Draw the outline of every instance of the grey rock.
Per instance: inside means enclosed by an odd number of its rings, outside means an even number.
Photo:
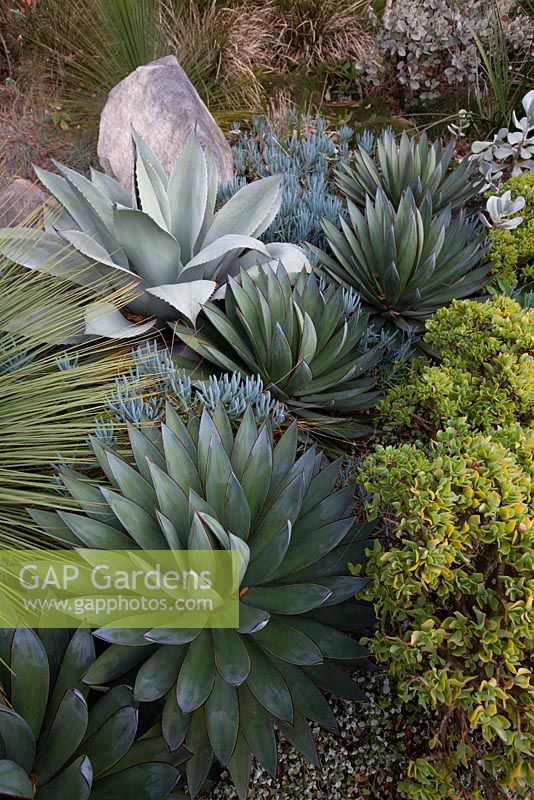
[[[115,178],[129,191],[131,187],[133,168],[133,155],[131,137],[132,125],[158,156],[165,170],[169,172],[192,131],[195,130],[199,141],[214,154],[218,168],[220,181],[230,181],[233,176],[233,158],[231,149],[223,134],[177,60],[174,56],[167,56],[138,68],[111,90],[101,115],[98,146],[98,157],[105,172]]]
[[[28,218],[32,215],[30,220],[33,227],[40,227],[43,223],[42,207],[44,203],[56,205],[51,196],[40,187],[29,180],[17,177],[0,192],[0,227],[12,227],[28,222]],[[41,212],[36,213],[39,208]]]

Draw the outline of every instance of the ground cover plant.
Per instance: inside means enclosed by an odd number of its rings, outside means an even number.
[[[296,244],[308,243],[320,247],[325,242],[321,222],[323,218],[336,222],[339,215],[345,212],[334,183],[334,170],[348,163],[350,142],[355,139],[354,131],[345,125],[334,131],[322,116],[300,115],[291,108],[271,124],[264,118],[256,117],[245,127],[233,126],[232,137],[238,137],[233,146],[236,177],[234,181],[220,186],[219,197],[224,200],[230,197],[247,182],[277,174],[283,175],[283,193],[278,214],[260,238],[266,242],[292,242]]]
[[[262,422],[269,417],[273,426],[277,427],[285,421],[286,415],[284,406],[267,391],[260,376],[243,377],[238,373],[225,373],[220,377],[214,373],[204,378],[197,373],[197,368],[187,370],[177,366],[168,347],[163,346],[156,340],[148,341],[131,352],[132,365],[127,372],[123,371],[115,380],[114,390],[107,396],[106,403],[115,418],[121,422],[139,423],[143,420],[152,421],[164,419],[167,401],[183,412],[199,414],[204,407],[213,413],[219,404],[223,406],[231,420],[240,419],[250,406],[257,422]]]
[[[380,447],[364,461],[360,477],[374,507],[391,519],[393,527],[386,544],[375,544],[367,573],[376,580],[373,594],[382,625],[371,642],[371,650],[401,683],[400,697],[439,712],[427,757],[414,758],[400,787],[407,797],[439,798],[448,794],[462,798],[529,796],[533,782],[530,760],[533,746],[533,725],[529,700],[531,673],[528,653],[532,646],[532,623],[530,605],[532,558],[532,364],[534,325],[532,311],[501,295],[483,303],[456,301],[428,321],[425,342],[438,357],[437,365],[416,363],[387,394],[380,411],[385,429],[409,442]]]

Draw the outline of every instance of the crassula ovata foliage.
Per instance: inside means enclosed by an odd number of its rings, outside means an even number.
[[[373,598],[382,625],[370,643],[372,653],[399,681],[401,698],[440,712],[427,757],[422,756],[411,763],[407,779],[398,787],[410,797],[436,799],[448,796],[475,800],[517,792],[517,797],[527,797],[534,786],[534,728],[530,659],[533,643],[533,478],[533,431],[515,424],[486,434],[474,433],[459,419],[429,442],[379,448],[365,460],[360,478],[372,499],[371,509],[394,519],[395,543],[388,549],[376,542],[368,570],[373,585],[367,596]]]

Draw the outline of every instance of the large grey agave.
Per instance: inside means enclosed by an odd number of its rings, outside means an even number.
[[[315,764],[317,756],[307,719],[335,731],[337,722],[321,690],[343,697],[364,700],[363,693],[341,667],[370,666],[365,649],[348,633],[371,624],[370,608],[355,602],[353,597],[366,581],[349,573],[348,564],[361,562],[368,539],[369,526],[358,524],[352,514],[352,486],[335,491],[340,462],[323,465],[323,455],[312,447],[297,457],[297,426],[289,427],[275,445],[268,420],[258,428],[250,408],[235,432],[222,408],[185,423],[169,406],[165,425],[143,429],[128,426],[133,460],[94,440],[94,450],[109,484],[100,488],[69,470],[63,475],[66,488],[80,504],[81,513],[39,512],[34,517],[45,529],[75,546],[162,549],[214,549],[235,549],[241,555],[240,622],[239,629],[206,629],[100,630],[96,635],[112,644],[87,671],[84,680],[92,685],[107,685],[136,668],[135,699],[146,702],[165,699],[162,723],[163,735],[172,750],[184,743],[193,754],[186,767],[188,787],[192,797],[197,796],[214,759],[227,766],[242,798],[247,794],[252,754],[271,774],[276,771],[277,759],[274,726]]]
[[[37,168],[37,176],[62,206],[61,213],[49,219],[46,233],[23,228],[16,233],[0,229],[0,252],[17,262],[34,269],[58,272],[84,284],[109,282],[137,286],[139,296],[128,306],[134,313],[174,321],[182,315],[193,321],[201,307],[230,274],[236,274],[242,265],[253,268],[258,263],[277,263],[281,259],[288,270],[297,271],[307,264],[303,251],[291,244],[264,245],[259,238],[275,218],[281,203],[281,176],[273,176],[248,184],[215,212],[218,181],[215,163],[210,152],[202,148],[194,134],[189,139],[168,177],[151,148],[133,131],[135,161],[133,185],[131,195],[114,179],[93,169],[90,179],[56,162],[59,175]],[[88,333],[112,336],[136,335],[149,329],[154,322],[131,326],[111,304],[101,303],[91,308],[86,318]]]
[[[94,660],[94,642],[89,631],[80,629],[70,639],[67,631],[47,630],[38,635],[32,629],[0,630],[0,672],[3,703],[0,707],[0,796],[20,800],[115,800],[125,797],[134,797],[138,800],[163,800],[178,782],[180,775],[177,767],[190,755],[184,747],[172,752],[161,736],[138,739],[138,711],[131,687],[116,686],[91,705],[87,703],[88,688],[80,679]]]

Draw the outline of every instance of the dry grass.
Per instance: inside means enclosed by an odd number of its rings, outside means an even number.
[[[258,5],[247,2],[228,6],[218,0],[210,0],[203,4],[189,1],[178,5],[172,0],[162,0],[163,19],[165,25],[169,51],[174,54],[192,80],[195,86],[211,110],[226,107],[233,119],[237,110],[260,111],[264,103],[263,90],[258,75],[273,70],[277,64],[277,56],[280,45],[272,24],[273,8],[269,2]]]
[[[317,109],[311,98],[303,105],[297,106],[290,92],[282,90],[270,99],[266,109],[265,116],[271,128],[278,138],[282,140],[292,133],[294,126],[289,124],[289,120],[296,115],[298,121],[297,125],[299,136],[306,138],[316,132],[317,124]]]
[[[275,83],[286,70],[301,66],[305,70],[329,61],[359,60],[369,47],[372,39],[364,29],[367,0],[155,0],[41,0],[36,4],[29,0],[26,14],[18,20],[15,32],[1,23],[9,0],[0,0],[0,72],[10,78],[6,85],[0,84],[0,137],[6,144],[0,163],[4,175],[33,178],[32,163],[50,167],[51,156],[84,171],[95,148],[100,113],[109,90],[140,64],[170,52],[175,54],[219,124],[226,130],[231,121],[266,111],[267,101],[262,77],[267,73],[278,73]]]
[[[369,6],[369,0],[273,0],[275,25],[278,33],[279,45],[284,51],[288,60],[298,66],[309,67],[334,60],[339,61],[360,60],[371,49],[373,38],[365,29],[365,16]]]
[[[269,21],[272,11],[269,4],[231,3],[211,0],[201,3],[191,0],[76,0],[75,4],[61,0],[40,0],[24,25],[22,54],[16,76],[19,83],[25,83],[27,77],[34,81],[46,98],[55,95],[70,125],[80,125],[96,134],[100,113],[109,91],[138,66],[170,53],[176,55],[192,82],[218,122],[223,122],[230,111],[232,118],[251,111],[261,111],[264,99],[257,73],[272,68],[277,41]]]
[[[77,0],[73,3],[63,0],[41,0],[28,17],[22,32],[23,44],[17,79],[23,85],[29,75],[34,85],[34,96],[40,91],[45,99],[42,105],[49,104],[49,97],[55,97],[69,123],[96,132],[101,111],[109,91],[137,66],[163,54],[158,22],[157,3],[151,0]]]
[[[35,181],[35,175],[32,164],[36,164],[46,168],[52,168],[52,158],[64,162],[77,169],[85,170],[94,157],[94,144],[90,135],[78,127],[69,127],[65,130],[61,125],[61,112],[57,107],[53,97],[44,96],[40,86],[35,92],[31,85],[25,87],[25,93],[0,85],[0,180],[0,189],[13,178],[20,177]]]

